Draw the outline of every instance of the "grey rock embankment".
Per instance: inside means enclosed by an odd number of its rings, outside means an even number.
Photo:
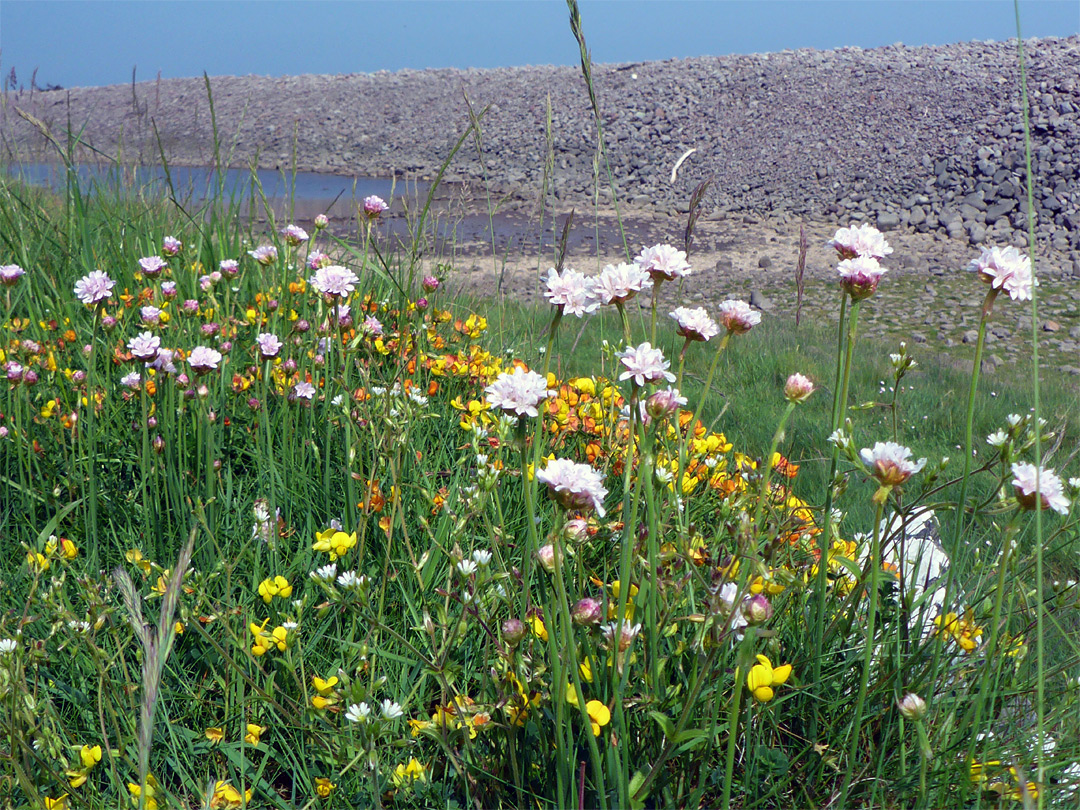
[[[594,66],[594,76],[614,180],[620,200],[642,210],[685,211],[693,187],[711,176],[706,210],[767,215],[780,212],[840,222],[867,220],[885,231],[901,229],[982,244],[1024,244],[1027,201],[1019,70],[1015,42],[800,51]],[[592,200],[597,136],[585,85],[578,68],[539,66],[497,69],[403,71],[331,76],[215,77],[211,81],[218,133],[232,165],[290,166],[295,151],[300,169],[375,176],[431,177],[469,124],[469,108],[483,110],[481,159],[470,139],[452,162],[447,178],[477,189],[481,182],[510,199],[538,201],[549,161],[548,194],[560,206]],[[203,79],[174,79],[128,85],[6,95],[0,110],[4,150],[24,160],[48,155],[43,139],[16,111],[18,107],[60,133],[71,120],[93,147],[113,155],[122,143],[125,157],[157,158],[155,129],[171,162],[199,166],[212,162],[212,123]],[[1080,261],[1080,37],[1026,40],[1039,243]],[[671,182],[672,167],[691,148],[677,175]]]

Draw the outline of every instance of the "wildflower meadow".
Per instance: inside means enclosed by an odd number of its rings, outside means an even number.
[[[385,235],[386,201],[369,196],[349,223],[320,216],[307,225],[235,217],[237,201],[213,195],[195,211],[156,196],[83,188],[74,171],[60,195],[0,178],[0,493],[0,802],[31,808],[658,807],[1074,807],[1080,799],[1076,391],[1038,385],[1037,372],[991,394],[979,378],[986,327],[1003,311],[1037,306],[1038,262],[1006,245],[973,251],[966,278],[984,297],[972,374],[950,377],[912,347],[861,343],[857,324],[896,257],[885,236],[866,224],[835,223],[837,330],[794,326],[735,299],[666,308],[660,291],[693,289],[692,213],[685,244],[643,246],[589,274],[559,250],[536,280],[546,306],[527,310],[455,296],[447,265],[425,257],[427,207],[415,209],[412,244]]]

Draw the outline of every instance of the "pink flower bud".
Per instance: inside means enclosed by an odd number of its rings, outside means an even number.
[[[526,628],[523,622],[515,618],[511,618],[503,622],[501,630],[503,639],[511,646],[515,646],[521,642],[526,634]]]
[[[598,624],[602,617],[602,605],[598,600],[586,597],[578,601],[574,606],[572,610],[572,618],[575,623],[582,625],[591,625]]]
[[[785,397],[789,402],[796,403],[802,403],[812,394],[815,389],[811,380],[799,373],[794,373],[787,379],[784,390]]]

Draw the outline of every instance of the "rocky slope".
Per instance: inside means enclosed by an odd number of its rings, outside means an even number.
[[[711,176],[706,210],[794,214],[842,222],[865,219],[883,228],[945,234],[972,243],[1022,243],[1026,202],[1019,73],[1015,42],[811,51],[595,66],[594,75],[617,193],[624,204],[671,213],[685,209],[692,188]],[[597,136],[581,71],[568,67],[522,67],[490,70],[437,70],[331,76],[215,77],[211,82],[218,131],[233,165],[290,166],[294,149],[301,169],[379,176],[432,176],[467,126],[470,108],[483,110],[482,162],[474,142],[467,143],[451,165],[450,179],[471,185],[486,180],[498,192],[520,200],[538,200],[549,160],[549,195],[563,205],[591,199]],[[39,134],[15,112],[17,107],[61,132],[69,120],[84,129],[86,142],[112,155],[122,142],[126,157],[157,156],[156,128],[170,161],[201,165],[212,161],[212,124],[204,80],[177,79],[131,85],[6,95],[0,107],[4,150],[25,160],[47,153]],[[1040,244],[1080,259],[1080,37],[1026,41]],[[691,148],[675,180],[671,168]]]

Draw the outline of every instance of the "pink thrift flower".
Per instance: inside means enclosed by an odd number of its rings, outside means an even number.
[[[539,404],[556,393],[548,389],[546,379],[539,374],[524,369],[518,366],[511,373],[504,372],[491,384],[485,388],[486,401],[493,408],[498,408],[518,416],[537,417]]]
[[[841,284],[854,301],[860,301],[874,294],[882,276],[886,273],[887,269],[881,266],[875,258],[869,257],[858,257],[844,260],[839,263],[837,269],[841,279]]]
[[[188,364],[197,374],[201,375],[217,369],[222,359],[222,354],[214,349],[204,346],[197,346],[191,352],[188,358]]]
[[[677,334],[689,340],[705,342],[719,333],[719,327],[707,313],[704,308],[689,309],[685,307],[679,307],[669,314],[677,322]]]
[[[730,334],[744,334],[761,322],[761,314],[751,308],[747,302],[730,298],[720,304],[719,309],[721,323]]]
[[[93,305],[111,296],[115,283],[105,272],[94,270],[76,282],[74,289],[75,294],[84,305]]]
[[[320,293],[327,296],[344,297],[350,294],[354,291],[358,278],[352,271],[344,267],[336,265],[329,265],[318,269],[314,275],[309,278],[309,284]]]
[[[13,286],[18,282],[19,278],[23,276],[25,272],[19,265],[14,264],[0,266],[0,284],[7,286]]]
[[[162,253],[166,256],[175,256],[183,249],[183,245],[180,240],[172,236],[166,236],[163,240]]]
[[[127,347],[134,359],[147,363],[152,362],[158,355],[161,343],[160,338],[145,330],[137,335],[128,342]]]
[[[692,271],[687,261],[686,253],[668,244],[658,244],[651,247],[643,247],[642,252],[635,258],[635,263],[643,269],[656,282],[672,280],[690,275]]]
[[[609,264],[603,268],[600,275],[595,281],[595,293],[602,304],[623,303],[630,300],[638,293],[653,288],[652,278],[642,268],[635,264],[620,263],[616,265]]]
[[[1014,477],[1012,484],[1020,504],[1023,508],[1032,510],[1038,508],[1042,509],[1049,508],[1063,515],[1068,513],[1070,502],[1064,491],[1062,481],[1053,471],[1041,468],[1029,463],[1013,463],[1012,470]],[[1036,477],[1038,477],[1038,494],[1040,503],[1036,502]]]
[[[1003,249],[996,247],[983,249],[982,254],[970,263],[969,269],[977,272],[982,280],[990,284],[995,289],[1004,289],[1013,300],[1022,301],[1031,299],[1033,286],[1038,285],[1033,276],[1030,259],[1019,252],[1015,247],[1010,246]]]
[[[801,403],[807,400],[816,388],[810,379],[799,373],[794,373],[787,379],[784,390],[785,396],[791,403]]]
[[[309,234],[303,229],[297,225],[293,224],[289,224],[280,231],[281,235],[288,244],[295,247],[309,240]]]
[[[260,356],[264,359],[272,358],[278,355],[283,344],[281,340],[273,333],[260,333],[256,338],[256,342]]]
[[[278,257],[277,248],[271,245],[264,245],[248,251],[248,255],[258,263],[263,266],[268,266],[274,263]]]
[[[551,459],[544,469],[537,471],[536,478],[539,482],[548,485],[550,496],[566,510],[577,510],[594,509],[601,518],[605,515],[603,502],[608,492],[604,485],[601,473],[586,464],[576,463],[568,459]]]
[[[915,462],[911,458],[911,449],[893,442],[876,442],[873,448],[863,448],[860,453],[862,459],[874,477],[884,486],[896,486],[902,484],[925,466],[927,460],[923,458]]]
[[[668,371],[670,364],[663,356],[662,351],[658,348],[653,348],[649,342],[645,342],[636,347],[629,347],[622,352],[616,354],[626,370],[620,374],[619,380],[632,379],[635,385],[640,387],[648,383],[662,382],[665,378],[668,382],[675,382],[676,376]]]
[[[560,276],[554,268],[550,268],[546,282],[546,289],[543,295],[556,307],[561,308],[564,313],[579,317],[594,312],[600,304],[595,295],[595,283],[574,269],[566,268]]]
[[[159,276],[167,267],[167,263],[161,256],[150,256],[138,259],[138,263],[143,274],[148,277],[153,278]]]
[[[370,195],[363,200],[362,208],[365,214],[370,218],[375,218],[379,216],[388,209],[388,205],[381,197],[374,195]]]
[[[839,229],[827,245],[836,249],[840,255],[842,259],[867,258],[882,259],[893,252],[881,233],[867,222],[859,226],[853,226]]]

